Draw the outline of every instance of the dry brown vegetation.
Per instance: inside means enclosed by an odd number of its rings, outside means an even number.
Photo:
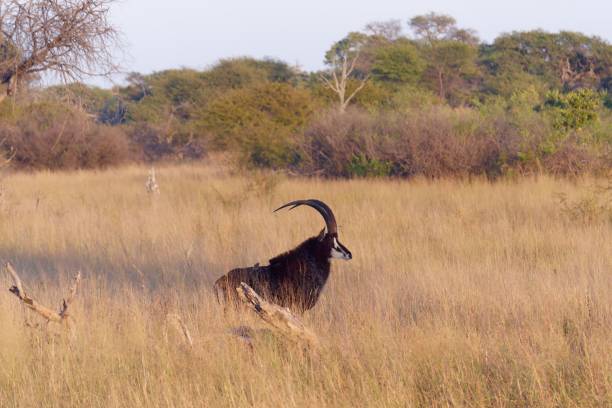
[[[91,121],[87,114],[76,109],[47,102],[41,102],[19,107],[11,112],[6,105],[0,108],[0,145],[4,156],[11,159],[10,164],[16,168],[32,170],[38,169],[69,170],[115,166],[128,160],[130,146],[127,138],[120,128],[105,126]]]
[[[3,178],[0,211],[0,259],[12,262],[22,276],[26,291],[42,303],[52,305],[64,296],[77,269],[84,273],[80,291],[71,308],[76,334],[73,339],[33,327],[37,320],[9,291],[10,277],[0,275],[0,406],[85,406],[90,407],[189,406],[486,406],[603,407],[612,405],[612,224],[609,216],[576,219],[558,204],[561,193],[569,203],[578,202],[591,181],[559,181],[548,178],[526,179],[518,182],[404,181],[365,180],[329,181],[231,175],[214,168],[183,166],[157,169],[160,195],[147,195],[144,185],[148,169],[137,167],[95,172],[13,174]],[[337,262],[321,301],[303,320],[319,337],[322,346],[316,355],[272,336],[260,335],[253,350],[225,333],[237,324],[259,325],[250,315],[224,317],[210,289],[212,281],[232,267],[262,262],[320,230],[320,216],[308,208],[272,215],[272,209],[291,199],[317,197],[331,204],[337,216],[342,240],[355,255],[351,262]],[[179,316],[194,338],[190,347],[168,322],[168,315]]]

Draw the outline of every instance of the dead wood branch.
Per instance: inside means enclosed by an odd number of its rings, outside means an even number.
[[[302,323],[303,322],[288,309],[266,301],[259,296],[250,286],[243,282],[241,282],[240,286],[236,289],[241,299],[264,321],[288,338],[304,343],[314,348],[319,348],[319,341],[316,335]]]
[[[109,75],[118,71],[117,65],[113,61],[113,55],[120,45],[118,32],[111,23],[110,18],[111,7],[116,0],[1,0],[0,5],[0,47],[2,51],[0,61],[0,88],[5,87],[4,92],[0,92],[0,100],[7,96],[14,95],[20,82],[25,82],[42,72],[49,71],[54,72],[62,81],[78,80],[91,75]]]
[[[353,78],[358,83],[351,93],[347,96],[349,90],[350,80],[356,65],[359,57],[359,52],[353,56],[345,55],[341,57],[335,57],[332,61],[332,67],[330,72],[321,74],[320,77],[326,87],[332,91],[337,95],[339,104],[339,111],[344,112],[355,95],[364,88],[369,78],[369,74],[360,79]]]
[[[73,301],[76,295],[77,291],[81,278],[81,273],[79,270],[73,279],[73,280],[68,297],[63,300],[62,305],[60,309],[59,315],[60,315],[62,319],[66,319],[69,315],[68,313],[68,309],[70,305]]]
[[[10,263],[6,263],[5,268],[14,281],[14,285],[8,290],[20,299],[25,306],[34,311],[40,315],[49,322],[61,323],[70,326],[70,321],[68,312],[68,308],[75,298],[81,278],[80,270],[76,275],[73,281],[68,297],[63,300],[59,312],[55,312],[55,311],[42,305],[25,293],[22,282],[17,273]]]

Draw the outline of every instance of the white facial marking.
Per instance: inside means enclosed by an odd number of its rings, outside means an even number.
[[[347,255],[341,248],[338,244],[338,243],[335,237],[333,243],[333,246],[331,250],[330,258],[337,259],[348,259]]]

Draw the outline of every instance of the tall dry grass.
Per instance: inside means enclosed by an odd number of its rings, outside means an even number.
[[[74,307],[78,336],[72,341],[23,326],[25,311],[5,288],[0,293],[0,406],[80,406],[85,407],[224,406],[431,406],[602,407],[612,405],[612,225],[608,217],[577,219],[560,210],[557,195],[564,192],[568,200],[579,198],[587,182],[572,183],[544,178],[511,182],[430,182],[289,180],[272,176],[230,176],[214,168],[168,167],[156,171],[162,194],[152,198],[144,191],[147,169],[138,167],[97,172],[15,174],[4,178],[0,218],[0,258],[11,261],[22,274],[28,290],[45,304],[57,305],[75,269],[82,269],[85,281]],[[215,278],[234,266],[263,262],[320,230],[322,222],[314,211],[303,208],[273,215],[271,210],[290,199],[317,197],[331,203],[337,215],[342,242],[354,252],[353,261],[334,264],[332,276],[319,304],[304,319],[321,337],[323,349],[318,357],[271,338],[260,338],[254,353],[224,333],[230,325],[258,323],[246,316],[223,317],[209,287]],[[163,322],[166,313],[179,313],[196,341],[192,350],[181,344],[180,337]],[[10,281],[2,275],[0,285],[7,289]]]

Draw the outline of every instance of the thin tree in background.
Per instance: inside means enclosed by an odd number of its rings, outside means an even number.
[[[360,51],[365,35],[357,33],[352,33],[344,39],[335,44],[326,54],[326,62],[331,68],[320,76],[326,87],[335,93],[338,99],[338,108],[343,113],[356,94],[364,88],[369,78],[369,74],[365,74],[358,76],[354,75],[356,66],[359,59]],[[350,84],[356,82],[356,86],[351,88]]]
[[[63,81],[78,80],[88,76],[108,76],[117,71],[112,55],[118,46],[118,32],[109,22],[110,7],[116,0],[0,0],[0,84],[4,87],[0,91],[0,100],[15,94],[18,84],[46,71],[53,72]]]

